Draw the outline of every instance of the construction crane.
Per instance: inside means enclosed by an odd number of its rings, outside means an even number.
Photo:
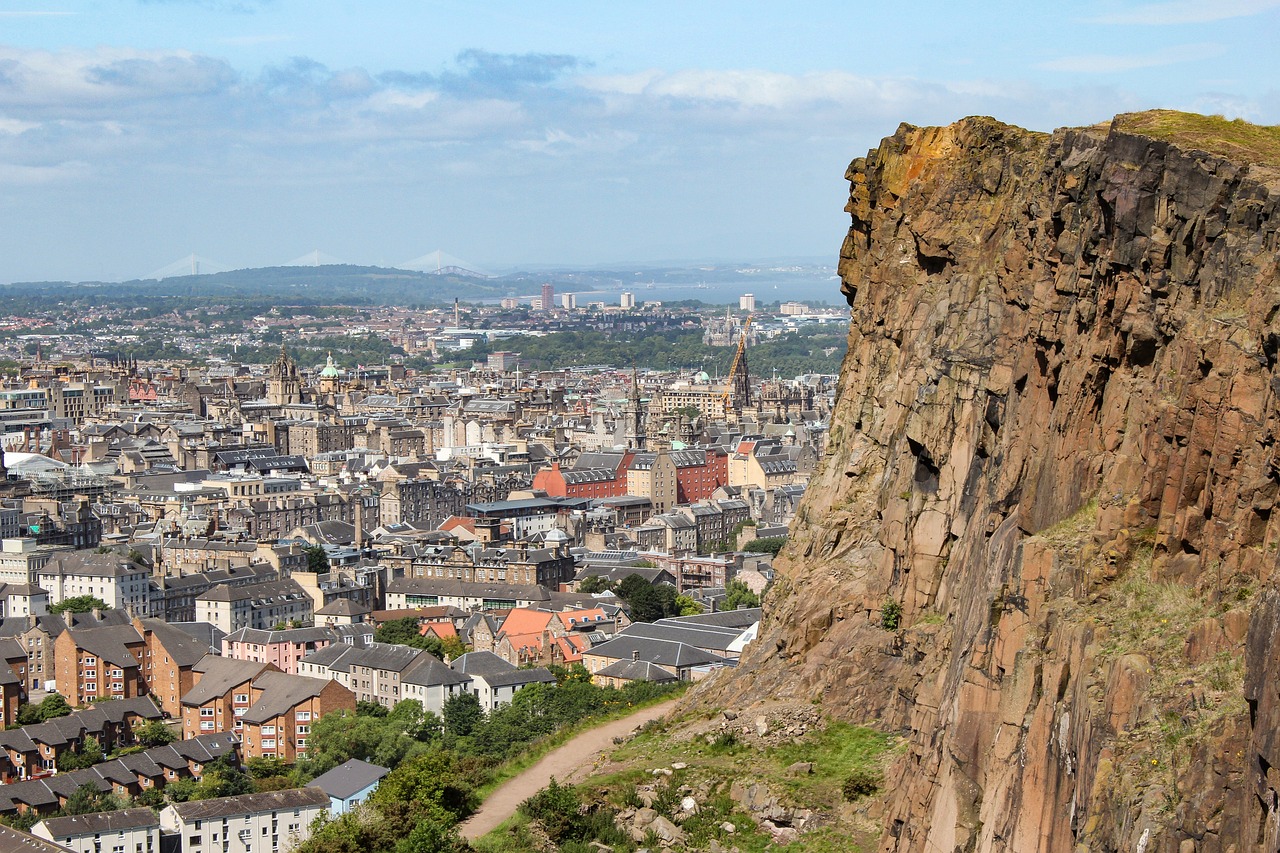
[[[748,315],[742,329],[737,348],[726,380],[725,389],[721,396],[722,404],[727,414],[729,409],[730,399],[736,389],[741,395],[749,396],[749,381],[739,384],[738,375],[740,366],[745,376],[747,368],[745,351],[749,329],[753,318],[752,315]],[[744,388],[736,388],[740,384],[744,385]]]

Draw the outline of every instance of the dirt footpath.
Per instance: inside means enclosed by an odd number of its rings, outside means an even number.
[[[612,738],[626,735],[639,726],[663,716],[674,704],[673,698],[630,715],[582,732],[547,754],[533,765],[501,785],[486,799],[477,812],[459,826],[460,835],[470,841],[484,836],[514,814],[519,804],[546,786],[553,777],[560,781],[578,781],[589,773],[598,755],[613,746]]]

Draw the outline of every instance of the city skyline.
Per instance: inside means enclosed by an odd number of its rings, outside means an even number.
[[[384,3],[370,9],[282,0],[155,0],[105,5],[75,1],[0,8],[0,210],[7,224],[0,239],[0,280],[118,280],[144,277],[191,253],[233,268],[276,265],[317,251],[354,264],[390,266],[438,248],[484,269],[798,257],[834,259],[846,227],[844,168],[904,121],[930,125],[982,113],[1039,130],[1104,121],[1119,111],[1177,108],[1280,123],[1274,38],[1280,30],[1280,1],[1137,3],[1095,0],[1058,12],[999,2],[977,9],[922,3],[910,16],[863,4],[810,3],[801,8],[719,3],[606,8],[581,3],[519,4]]]

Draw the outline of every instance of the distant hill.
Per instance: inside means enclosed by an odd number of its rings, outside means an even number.
[[[504,295],[513,285],[508,281],[451,274],[438,275],[415,271],[348,265],[323,265],[314,267],[288,266],[247,269],[208,274],[171,277],[159,280],[140,279],[117,283],[97,282],[32,282],[16,283],[0,288],[0,296],[74,299],[88,303],[116,303],[128,299],[142,300],[169,297],[239,300],[269,297],[285,302],[401,305],[446,303],[456,298],[467,300],[489,298]]]

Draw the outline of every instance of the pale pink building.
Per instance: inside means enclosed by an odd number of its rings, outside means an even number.
[[[297,662],[311,652],[339,643],[363,647],[372,640],[373,627],[368,625],[343,625],[341,626],[303,628],[283,630],[269,630],[242,628],[226,636],[223,641],[223,656],[234,659],[273,664],[285,673],[298,674]]]

